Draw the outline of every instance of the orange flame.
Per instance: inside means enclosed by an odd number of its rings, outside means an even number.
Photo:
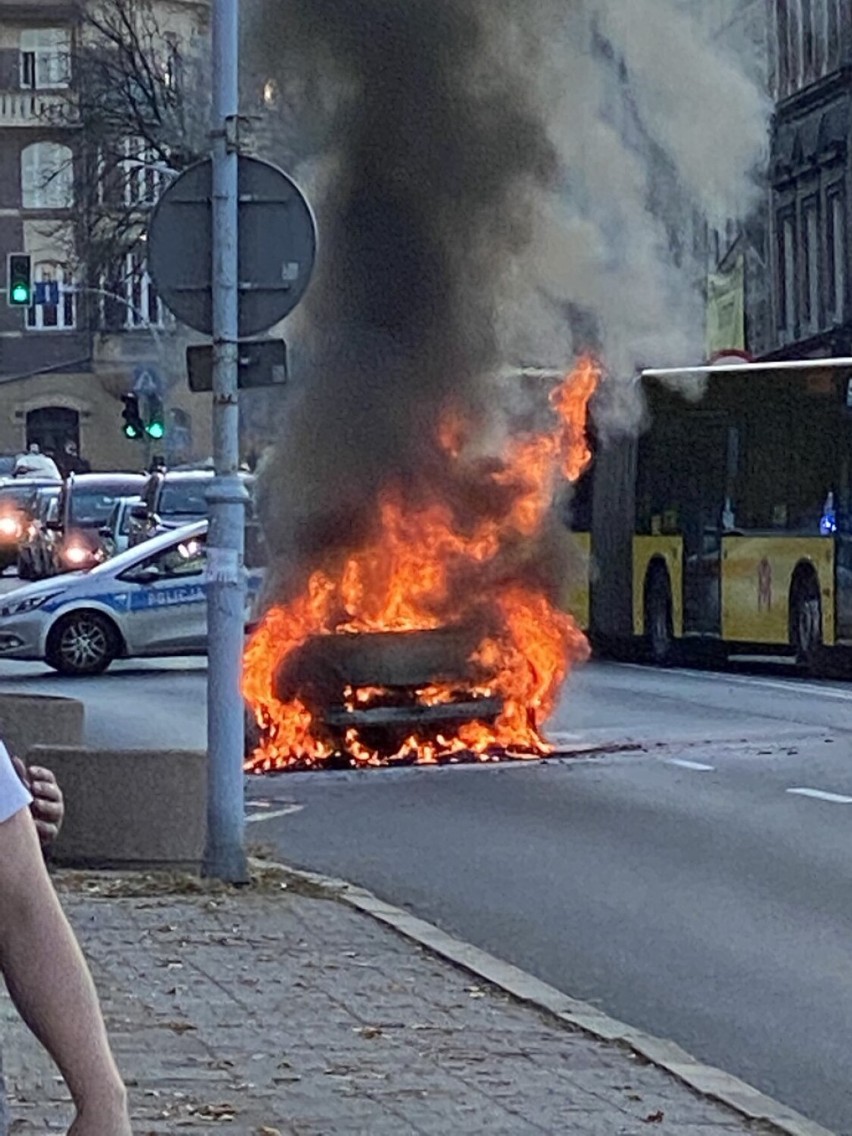
[[[402,759],[428,763],[466,753],[491,761],[495,750],[537,755],[550,751],[540,732],[571,663],[587,657],[587,641],[570,616],[557,608],[539,587],[517,581],[485,583],[484,573],[499,562],[498,554],[509,544],[530,546],[546,521],[559,475],[575,482],[592,460],[586,434],[587,408],[601,374],[593,359],[585,357],[549,396],[557,421],[552,432],[513,438],[503,463],[482,473],[483,481],[508,494],[509,505],[503,517],[481,519],[471,531],[457,532],[451,507],[439,501],[417,508],[405,507],[401,494],[389,487],[379,501],[378,535],[342,563],[326,563],[312,574],[304,593],[288,604],[269,608],[244,652],[243,695],[254,712],[264,740],[246,765],[253,772],[319,765],[342,750],[352,764],[373,765]],[[383,753],[353,725],[333,737],[300,697],[282,702],[275,687],[283,664],[311,638],[336,634],[427,631],[468,622],[488,608],[487,627],[468,662],[482,678],[428,683],[407,695],[419,709],[452,705],[460,695],[469,703],[482,698],[499,711],[427,736],[410,733],[392,753]],[[340,691],[342,708],[353,715],[394,695],[373,682],[360,688],[347,685]],[[458,415],[448,413],[437,429],[437,444],[453,461],[461,461],[466,429]]]

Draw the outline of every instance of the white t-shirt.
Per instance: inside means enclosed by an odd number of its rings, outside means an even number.
[[[0,741],[0,823],[9,819],[22,809],[28,807],[32,799],[29,793],[23,785],[14,768],[5,745]]]
[[[14,468],[13,475],[18,477],[23,476],[41,476],[59,481],[61,477],[60,471],[52,458],[45,454],[28,452],[17,456]]]

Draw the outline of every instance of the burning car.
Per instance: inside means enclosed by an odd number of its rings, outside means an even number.
[[[550,750],[540,731],[571,660],[586,656],[586,640],[569,613],[560,609],[542,567],[554,515],[554,495],[559,476],[576,481],[590,459],[585,430],[588,403],[597,385],[598,370],[589,358],[552,390],[550,429],[518,433],[501,461],[467,457],[457,422],[439,422],[436,443],[456,480],[489,501],[475,525],[460,526],[450,501],[432,500],[414,506],[390,486],[381,496],[374,530],[358,549],[330,557],[310,575],[303,590],[287,602],[270,605],[246,648],[243,690],[259,727],[259,742],[247,765],[253,771],[311,767],[338,761],[353,765],[491,759],[505,754],[540,755]]]

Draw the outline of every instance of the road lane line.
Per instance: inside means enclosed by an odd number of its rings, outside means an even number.
[[[724,672],[707,672],[686,668],[664,671],[666,675],[699,679],[705,682],[724,683],[774,690],[790,693],[806,694],[839,701],[852,701],[852,692],[836,687],[827,687],[804,680],[798,681],[763,679],[765,678],[729,674]],[[640,664],[624,663],[613,664],[621,669],[630,669],[650,673],[659,673],[653,669]]]
[[[280,809],[267,812],[260,812],[251,814],[246,816],[246,823],[250,823],[280,818],[297,813],[303,810],[304,805],[294,804]]]
[[[675,759],[667,759],[666,763],[671,765],[690,770],[705,772],[715,771],[715,767],[705,764],[685,759],[673,758]]]
[[[787,793],[840,804],[852,804],[852,796],[846,796],[820,790],[807,788],[787,788]]]

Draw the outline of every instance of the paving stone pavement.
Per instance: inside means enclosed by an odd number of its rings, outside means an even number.
[[[433,1136],[568,1134],[572,1136],[718,1136],[766,1131],[698,1095],[672,1077],[622,1049],[571,1030],[475,981],[370,919],[333,900],[297,894],[277,883],[252,891],[177,894],[101,885],[102,877],[61,879],[57,884],[95,975],[118,1060],[130,1087],[135,1136],[181,1133],[198,1136],[220,1130],[243,1136]],[[15,1136],[66,1131],[70,1113],[67,1095],[50,1062],[15,1017],[6,999],[0,1006],[0,1027]]]

